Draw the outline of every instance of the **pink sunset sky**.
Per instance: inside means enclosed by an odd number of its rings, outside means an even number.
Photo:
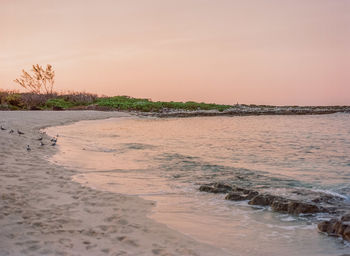
[[[68,90],[85,91],[108,95],[127,95],[162,100],[185,101],[189,100],[233,104],[237,102],[244,103],[287,105],[350,105],[350,0],[94,0],[0,0],[0,89],[20,89],[13,81],[19,76],[22,69],[29,70],[32,64],[52,64],[56,72],[56,91]]]

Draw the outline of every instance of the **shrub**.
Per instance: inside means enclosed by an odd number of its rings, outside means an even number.
[[[49,108],[54,108],[67,109],[74,106],[74,104],[65,100],[66,99],[60,98],[55,98],[51,99],[48,99],[46,102],[45,106]]]
[[[77,105],[88,105],[94,103],[98,96],[95,94],[84,92],[66,92],[59,97],[61,97],[67,101],[75,103]]]
[[[20,108],[23,107],[23,103],[21,97],[21,95],[17,93],[12,93],[14,94],[8,94],[5,100],[7,103],[13,106],[20,107]]]
[[[55,93],[51,94],[45,94],[27,93],[22,93],[21,96],[22,101],[24,105],[25,105],[27,109],[39,109],[45,106],[46,102],[50,99],[51,99],[58,96]]]

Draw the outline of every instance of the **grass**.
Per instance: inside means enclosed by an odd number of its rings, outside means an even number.
[[[134,98],[126,96],[117,96],[113,97],[104,97],[96,99],[96,103],[98,106],[109,107],[121,110],[133,110],[145,112],[158,112],[165,109],[184,110],[217,110],[222,111],[231,107],[230,105],[226,105],[212,104],[192,102],[193,101],[185,102],[165,102],[159,101],[155,102],[148,99],[144,99]]]

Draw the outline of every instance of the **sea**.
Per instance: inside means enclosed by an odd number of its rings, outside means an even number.
[[[296,216],[274,212],[268,207],[251,206],[245,201],[237,202],[224,200],[225,195],[200,192],[198,188],[202,184],[219,181],[282,195],[289,193],[290,189],[306,189],[312,191],[321,191],[343,197],[345,201],[350,203],[350,114],[340,113],[328,115],[296,115],[254,116],[170,118],[140,117],[112,118],[104,120],[82,121],[67,125],[47,128],[45,132],[51,136],[58,136],[58,149],[56,154],[51,157],[50,161],[68,168],[78,170],[72,180],[95,189],[136,196],[156,202],[148,217],[201,242],[206,243],[221,249],[232,255],[256,256],[260,255],[315,256],[338,256],[350,253],[350,243],[336,237],[328,236],[317,231],[317,222],[331,218],[324,214],[309,216],[302,215]]]

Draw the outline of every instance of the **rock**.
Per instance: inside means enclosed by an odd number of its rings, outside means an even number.
[[[330,223],[332,221],[323,221],[319,223],[318,224],[318,228],[321,232],[332,233],[334,233],[330,231],[328,232],[329,227],[331,226]]]
[[[343,198],[321,192],[303,189],[296,189],[289,191],[290,193],[288,197],[284,197],[267,193],[261,194],[257,191],[250,189],[229,185],[225,183],[217,182],[215,183],[211,183],[200,186],[199,190],[212,193],[228,193],[224,199],[235,201],[250,200],[247,204],[253,205],[266,206],[270,206],[273,211],[292,214],[294,215],[305,214],[312,214],[322,212],[326,212],[338,216],[350,208],[343,202],[345,202]],[[344,221],[350,221],[350,214],[343,216]]]
[[[285,211],[287,214],[289,207],[287,206],[289,206],[288,202],[284,200],[278,199],[276,200],[274,200],[271,205],[271,208],[273,211],[280,212],[284,213]]]
[[[312,203],[288,199],[282,197],[269,194],[259,194],[251,199],[249,202],[250,205],[252,205],[271,206],[272,210],[278,212],[288,213],[296,215],[301,214],[311,214],[321,212],[326,212],[327,210]]]
[[[264,206],[268,206],[272,205],[273,201],[279,197],[273,195],[267,194],[260,194],[252,198],[249,202],[250,205],[257,205]]]
[[[200,191],[212,193],[227,193],[231,191],[232,191],[232,186],[229,185],[224,183],[213,183],[209,184],[201,185],[199,189]]]
[[[297,215],[300,214],[311,214],[321,212],[325,212],[326,210],[312,203],[309,203],[297,201],[290,201],[288,204],[288,213]]]
[[[347,214],[346,214],[341,217],[341,221],[345,222],[350,221],[350,213],[349,213]]]
[[[350,241],[350,221],[348,221],[348,218],[350,218],[350,214],[345,215],[339,219],[332,219],[328,221],[324,221],[318,224],[318,229],[322,232],[324,232],[330,235],[342,237],[345,240]]]
[[[258,195],[259,193],[256,191],[248,189],[246,189],[238,187],[232,187],[232,192],[228,192],[230,193],[226,195],[225,199],[227,200],[240,201],[245,200],[249,200]]]
[[[227,194],[225,198],[227,200],[235,201],[239,201],[248,200],[246,195],[244,195],[240,193],[235,192],[231,192]]]
[[[247,199],[250,200],[256,196],[260,194],[256,191],[252,190],[250,190],[246,195]]]

